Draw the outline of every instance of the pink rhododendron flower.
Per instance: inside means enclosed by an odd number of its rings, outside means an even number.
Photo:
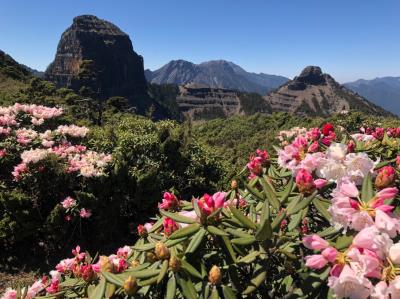
[[[91,211],[84,208],[81,209],[79,214],[81,218],[87,218],[91,217],[92,213]]]
[[[202,198],[198,199],[199,200],[195,199],[200,209],[205,215],[209,215],[216,210],[223,207],[225,202],[226,193],[224,192],[218,192],[213,195],[204,194]]]
[[[177,223],[173,220],[171,218],[165,217],[163,221],[163,230],[165,235],[167,236],[171,235],[174,231],[179,229],[179,227]]]
[[[336,249],[332,247],[326,247],[321,253],[322,255],[328,262],[333,263],[334,263],[337,257],[338,253],[337,249]]]
[[[117,252],[117,256],[121,258],[127,259],[127,258],[132,252],[132,251],[131,247],[130,247],[126,245],[126,246],[119,248]]]
[[[66,197],[61,203],[64,209],[68,209],[74,207],[76,204],[76,200],[71,197]]]
[[[2,158],[6,156],[7,151],[4,149],[0,149],[0,158]]]
[[[171,209],[176,207],[179,206],[179,201],[176,196],[173,193],[165,192],[164,191],[162,203],[160,205],[159,203],[159,208],[162,209]]]
[[[59,280],[57,279],[52,279],[51,282],[50,287],[49,285],[46,289],[46,292],[49,294],[53,294],[59,292]]]
[[[5,292],[2,296],[1,299],[17,299],[17,291],[13,289],[9,288],[7,288]]]
[[[314,180],[312,176],[308,171],[304,169],[300,169],[297,173],[296,178],[296,184],[298,188],[301,193],[311,193],[316,187]]]

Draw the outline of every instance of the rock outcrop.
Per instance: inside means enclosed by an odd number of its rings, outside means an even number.
[[[300,75],[289,81],[276,90],[271,92],[265,96],[265,98],[274,111],[282,111],[311,116],[326,116],[348,110],[354,109],[367,113],[379,115],[389,115],[391,114],[378,106],[368,101],[362,97],[341,85],[337,82],[328,74],[323,73],[320,67],[314,66],[308,66],[302,71]]]
[[[217,118],[224,118],[234,115],[238,115],[252,114],[257,112],[266,113],[270,113],[271,109],[267,102],[259,95],[254,93],[244,93],[233,90],[218,88],[211,88],[204,84],[190,83],[185,85],[179,86],[179,92],[176,98],[177,103],[181,112],[188,118],[192,120],[205,120]]]
[[[83,79],[80,75],[82,64],[84,62],[92,62],[96,70],[96,78],[91,78],[92,83],[99,93],[101,98],[107,98],[113,96],[123,96],[131,99],[138,96],[145,95],[147,86],[144,74],[143,58],[134,51],[129,36],[113,24],[107,21],[103,20],[91,15],[83,15],[74,18],[71,26],[64,32],[58,45],[56,55],[54,61],[50,64],[45,73],[45,78],[56,83],[58,87],[68,87],[77,90],[83,86],[88,84],[87,79]]]

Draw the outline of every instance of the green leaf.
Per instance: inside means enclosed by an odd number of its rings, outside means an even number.
[[[190,299],[195,299],[197,298],[197,294],[196,290],[193,285],[193,284],[189,279],[187,280],[179,276],[177,276],[177,280],[183,294],[185,298]]]
[[[335,247],[339,250],[347,248],[350,246],[353,240],[353,236],[350,236],[345,235],[341,236],[337,239]]]
[[[170,235],[169,239],[171,239],[172,240],[190,236],[191,235],[197,232],[200,228],[200,224],[196,223],[195,223],[182,228],[181,228]]]
[[[103,276],[103,278],[101,278],[99,283],[95,288],[91,294],[89,295],[89,299],[102,299],[104,296],[106,288],[106,280]]]
[[[165,216],[172,219],[177,222],[181,223],[185,223],[190,224],[196,223],[196,220],[179,214],[177,213],[172,213],[164,210],[160,210],[160,213]]]
[[[290,211],[287,210],[287,214],[290,215],[294,214],[305,208],[309,206],[310,202],[311,203],[318,193],[318,192],[316,189],[311,195],[306,198],[304,198]]]
[[[300,223],[302,219],[302,212],[298,212],[298,213],[291,216],[291,219],[288,225],[288,231],[292,231],[293,229],[297,228]]]
[[[161,227],[162,227],[163,223],[163,218],[158,219],[157,221],[151,228],[148,232],[149,233],[155,232],[157,230]]]
[[[118,286],[121,287],[124,285],[124,281],[121,277],[109,272],[103,271],[101,271],[101,273],[106,280],[106,281]]]
[[[286,211],[280,211],[276,216],[271,225],[272,230],[275,231],[279,231],[281,222],[285,219],[286,215]]]
[[[290,177],[290,178],[287,185],[285,187],[281,195],[280,199],[281,203],[285,203],[286,201],[289,197],[292,191],[294,183],[293,177]]]
[[[182,268],[186,270],[188,273],[197,278],[201,279],[203,278],[201,274],[186,260],[181,260],[182,266]]]
[[[225,299],[236,299],[236,296],[233,290],[228,286],[223,286],[223,294]]]
[[[231,240],[231,242],[232,244],[245,246],[253,244],[256,240],[256,238],[254,237],[251,237],[247,238],[235,238]]]
[[[326,204],[324,201],[320,200],[318,197],[314,199],[313,204],[315,207],[319,212],[328,222],[331,220],[331,216],[327,209],[329,206],[329,204]]]
[[[138,279],[145,279],[156,276],[160,273],[160,270],[158,269],[145,269],[147,270],[142,270],[138,271],[132,270],[133,271],[128,270],[124,272],[121,274],[120,275],[124,277],[132,276]]]
[[[167,273],[169,264],[169,260],[164,260],[161,267],[160,272],[157,278],[157,284],[159,284],[164,278]]]
[[[137,245],[133,246],[132,248],[135,250],[142,251],[146,251],[151,250],[155,248],[155,243],[145,243],[147,244]]]
[[[248,287],[244,290],[243,295],[248,295],[257,290],[260,285],[265,281],[266,277],[266,270],[262,269],[261,265],[253,274],[253,278],[252,278]]]
[[[216,287],[214,287],[211,293],[210,299],[217,299],[219,298],[218,289],[217,291]]]
[[[259,256],[260,252],[258,251],[252,251],[252,252],[238,260],[237,263],[247,263],[245,264],[251,263]]]
[[[194,210],[198,218],[201,219],[202,215],[202,213],[198,205],[198,203],[196,199],[193,199],[192,202]]]
[[[225,250],[226,250],[230,257],[233,263],[237,262],[236,261],[236,256],[230,240],[227,236],[222,236],[220,237],[223,241],[223,243],[222,243]]]
[[[176,280],[174,275],[171,275],[170,279],[168,280],[166,294],[165,299],[175,299],[176,291]]]
[[[259,241],[263,241],[272,237],[272,230],[271,223],[269,219],[269,212],[270,214],[269,207],[269,203],[268,199],[266,199],[263,205],[261,216],[261,221],[260,226],[255,235],[255,238]]]
[[[214,235],[224,236],[228,236],[229,234],[222,230],[214,226],[210,225],[208,225],[207,228],[206,228],[208,232]]]
[[[204,237],[206,233],[206,231],[204,228],[200,228],[200,229],[192,238],[187,248],[186,249],[186,253],[192,253],[196,250],[203,240]]]
[[[362,186],[361,195],[361,200],[366,203],[367,202],[374,197],[374,191],[372,182],[371,175],[369,172],[367,175],[365,175]]]
[[[258,228],[257,227],[256,224],[255,224],[240,211],[231,205],[229,208],[230,208],[230,210],[236,219],[237,218],[244,226],[254,230]]]
[[[264,201],[264,197],[259,191],[252,187],[248,184],[245,184],[246,189],[248,190],[250,194],[251,194],[255,197],[260,201]]]
[[[279,211],[280,205],[280,203],[275,192],[274,188],[267,177],[263,176],[265,177],[259,179],[259,183],[260,182],[267,197],[271,205],[278,211]]]
[[[172,247],[178,244],[182,243],[182,241],[184,241],[188,239],[188,237],[185,237],[181,238],[172,240],[168,240],[164,243],[168,248],[171,247]]]

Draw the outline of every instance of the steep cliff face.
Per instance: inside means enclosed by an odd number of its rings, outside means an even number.
[[[94,86],[100,93],[100,97],[105,98],[112,96],[123,96],[132,98],[146,94],[146,82],[144,74],[143,62],[143,58],[134,51],[129,36],[123,32],[116,26],[109,22],[90,15],[83,15],[74,18],[71,26],[64,32],[58,45],[55,58],[46,71],[45,78],[56,83],[58,87],[69,87],[77,90],[88,82],[80,76],[82,62],[86,61],[91,61],[95,66],[97,73]]]
[[[270,104],[274,111],[282,111],[311,116],[325,116],[340,112],[344,110],[354,109],[368,113],[379,115],[387,115],[391,114],[378,106],[370,102],[336,82],[329,74],[322,73],[321,68],[314,66],[308,66],[302,71],[300,75],[289,81],[281,87],[265,96],[265,98]]]
[[[246,115],[253,114],[258,112],[263,113],[270,113],[271,109],[267,102],[259,95],[255,93],[245,93],[227,89],[217,88],[211,88],[206,85],[195,83],[190,83],[185,85],[179,86],[179,91],[176,100],[180,110],[186,117],[195,120],[207,120],[217,118],[223,118],[235,115]]]

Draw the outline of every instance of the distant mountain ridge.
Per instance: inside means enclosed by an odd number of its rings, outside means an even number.
[[[353,82],[346,83],[343,85],[364,97],[376,104],[381,106],[387,110],[392,112],[400,116],[400,77],[383,77],[370,80],[361,79]]]
[[[231,62],[223,60],[214,60],[205,62],[198,64],[183,60],[173,60],[168,63],[159,69],[154,71],[146,70],[145,73],[148,82],[158,84],[170,84],[183,85],[189,83],[194,83],[203,84],[213,88],[221,88],[249,92],[256,92],[260,94],[264,94],[278,87],[288,81],[286,77],[261,73],[260,74],[248,72],[239,66]]]
[[[344,111],[353,110],[357,110],[376,115],[392,116],[392,114],[379,106],[374,104],[335,81],[329,74],[323,73],[320,67],[316,66],[308,66],[302,71],[300,75],[289,81],[276,90],[271,92],[265,96],[266,101],[271,105],[273,111],[283,111],[302,115],[313,116],[326,116]]]

